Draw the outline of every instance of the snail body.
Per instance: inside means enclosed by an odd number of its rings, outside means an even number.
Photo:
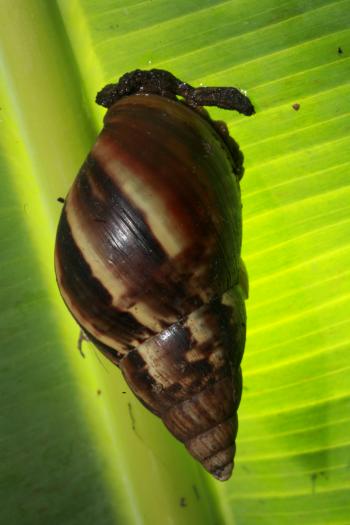
[[[246,275],[240,259],[241,241],[241,206],[239,180],[243,172],[241,152],[223,123],[214,123],[201,107],[202,101],[227,107],[224,88],[218,88],[216,99],[207,92],[198,92],[162,70],[138,71],[123,76],[117,85],[108,85],[98,96],[99,102],[109,108],[104,119],[104,127],[81,169],[65,201],[57,232],[55,255],[56,278],[64,301],[83,331],[102,353],[120,368],[127,382],[140,401],[163,421],[169,430],[210,473],[220,480],[228,479],[232,473],[237,427],[237,412],[242,388],[240,364],[245,344],[245,315],[244,302]],[[176,95],[184,96],[185,102],[178,101]]]

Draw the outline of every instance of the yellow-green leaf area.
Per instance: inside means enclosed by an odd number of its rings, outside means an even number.
[[[297,524],[328,525],[349,523],[350,506],[350,392],[349,369],[350,329],[350,185],[350,1],[294,0],[279,3],[272,0],[185,1],[45,0],[6,0],[1,4],[2,30],[0,35],[2,75],[1,148],[2,195],[1,334],[5,460],[2,464],[4,494],[2,503],[7,523],[216,524],[261,525]],[[98,359],[92,348],[87,346],[85,362],[75,350],[77,332],[57,293],[52,266],[54,235],[60,207],[56,197],[64,196],[102,123],[103,111],[93,105],[97,90],[133,68],[164,68],[193,85],[233,85],[247,91],[258,112],[250,118],[213,109],[210,115],[225,120],[245,155],[246,172],[242,181],[244,228],[243,254],[250,278],[247,343],[243,365],[244,388],[241,406],[235,471],[231,480],[223,484],[210,479],[152,415],[142,408],[123,383],[117,370]]]

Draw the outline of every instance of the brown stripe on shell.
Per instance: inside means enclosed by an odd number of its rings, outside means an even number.
[[[111,129],[104,129],[93,150],[94,157],[109,176],[119,184],[125,184],[128,197],[143,213],[152,231],[169,255],[168,264],[163,265],[162,274],[164,282],[175,281],[178,286],[185,282],[187,291],[185,298],[199,295],[201,302],[208,302],[216,293],[220,294],[229,287],[233,281],[232,272],[228,270],[227,256],[223,252],[222,232],[215,231],[207,205],[188,184],[186,189],[183,181],[184,177],[178,177],[175,170],[184,169],[179,160],[172,166],[170,160],[165,167],[166,158],[159,158],[160,154],[155,147],[151,148],[150,140],[144,141],[144,134],[131,128],[129,142],[124,144],[128,129],[128,121],[123,128],[122,138]],[[140,158],[132,151],[136,142],[144,157]],[[167,180],[166,173],[173,173],[173,183],[166,185]],[[149,166],[145,159],[146,151],[154,164]],[[127,168],[129,176],[125,182],[123,173]],[[186,308],[183,313],[189,313],[192,308]],[[193,178],[189,171],[187,178]],[[179,301],[178,293],[174,298]],[[167,296],[161,293],[162,298]],[[235,282],[237,277],[235,272]]]
[[[224,155],[215,158],[214,152],[209,151],[209,142],[205,142],[205,133],[202,141],[198,141],[196,129],[189,124],[188,119],[175,119],[173,113],[164,112],[161,108],[157,111],[151,108],[139,104],[135,121],[122,122],[126,126],[130,125],[130,137],[136,135],[137,143],[147,140],[147,158],[143,159],[144,165],[148,169],[148,173],[153,173],[157,166],[165,166],[160,174],[162,182],[163,198],[166,190],[167,212],[173,219],[174,224],[180,223],[184,234],[193,239],[198,238],[198,231],[206,232],[207,244],[202,248],[210,250],[210,238],[217,242],[223,236],[222,225],[224,204],[215,202],[215,181],[209,180],[204,174],[210,172],[215,173],[228,172],[227,167],[220,166],[220,161],[224,161]],[[218,244],[215,248],[222,263],[226,263],[225,272],[229,271],[229,263],[224,245]],[[151,132],[152,141],[140,133],[140,124],[151,119]],[[164,130],[164,120],[167,118],[169,122]],[[216,149],[211,139],[210,148]],[[196,222],[193,221],[193,211],[195,211]],[[153,151],[158,151],[158,155],[152,155]],[[208,214],[208,210],[213,210],[213,214]],[[145,177],[147,177],[147,170],[144,169]],[[123,134],[124,140],[129,135]],[[232,194],[232,183],[229,188]],[[130,145],[125,144],[125,150]],[[231,195],[233,201],[235,196]]]
[[[93,157],[89,156],[86,161],[84,168],[78,176],[72,194],[72,205],[78,209],[85,226],[89,229],[90,240],[99,256],[110,262],[111,270],[129,286],[131,281],[136,281],[135,287],[141,286],[167,258],[160,244],[151,232],[143,214],[133,206],[114,181],[107,176]],[[99,243],[95,242],[98,237]]]
[[[241,170],[242,158],[242,152],[231,154],[231,145],[227,150],[221,140],[229,134],[225,123],[211,120],[209,115],[204,108],[190,108],[186,105],[154,95],[146,96],[138,95],[121,100],[109,109],[104,119],[105,127],[115,130],[119,124],[125,125],[126,121],[137,129],[146,121],[150,126],[147,134],[168,150],[170,149],[180,159],[183,164],[191,167],[193,174],[210,164],[216,169],[223,169],[229,174],[236,169]],[[220,149],[225,153],[216,159],[213,149]],[[205,140],[210,137],[210,146]],[[169,142],[161,139],[171,138]],[[239,150],[237,143],[235,148]],[[223,180],[223,185],[227,181]]]
[[[238,265],[237,254],[240,250],[241,236],[241,213],[239,187],[230,167],[231,158],[217,133],[209,123],[198,114],[184,105],[155,96],[134,96],[123,99],[110,108],[105,117],[105,127],[93,153],[102,161],[99,150],[107,147],[115,152],[117,160],[130,168],[138,185],[147,189],[158,202],[151,201],[155,216],[159,215],[169,221],[168,234],[172,236],[180,234],[186,245],[201,241],[203,257],[207,262],[206,267],[207,272],[202,275],[199,289],[207,290],[207,296],[204,301],[210,300],[215,294],[220,295],[233,284],[237,282]],[[209,262],[210,272],[208,268],[208,255],[214,259]],[[227,283],[226,276],[232,279]],[[148,204],[146,199],[144,206]]]
[[[112,303],[112,297],[93,274],[89,265],[85,260],[74,239],[64,209],[60,221],[56,245],[56,268],[63,299],[69,297],[69,306],[72,313],[85,330],[85,319],[91,328],[86,330],[99,340],[104,334],[117,343],[112,346],[122,352],[129,349],[135,341],[141,342],[152,336],[153,332],[142,325],[129,313],[118,310]]]
[[[69,196],[70,214],[79,224],[79,231],[83,235],[87,235],[87,243],[83,245],[84,252],[88,243],[87,255],[93,269],[98,270],[96,262],[105,261],[101,279],[109,279],[111,291],[118,287],[119,293],[114,296],[114,304],[121,309],[129,311],[147,327],[160,330],[166,324],[172,323],[187,312],[197,308],[201,303],[200,298],[194,294],[189,293],[186,283],[188,281],[187,276],[177,274],[174,262],[167,257],[160,244],[153,234],[143,213],[135,207],[123,193],[115,181],[106,174],[94,158],[90,156],[85,163]],[[193,255],[193,251],[180,256],[188,258],[186,266],[188,271]],[[79,210],[79,217],[75,218],[75,210]]]

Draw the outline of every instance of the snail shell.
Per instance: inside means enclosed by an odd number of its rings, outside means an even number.
[[[245,342],[244,282],[247,278],[240,261],[241,239],[241,203],[238,177],[242,172],[242,156],[236,144],[229,139],[225,125],[213,123],[204,112],[197,111],[178,101],[152,94],[123,97],[113,104],[106,113],[104,127],[81,169],[66,199],[58,228],[55,255],[55,267],[58,284],[65,303],[83,330],[99,349],[120,368],[130,387],[142,403],[161,419],[173,435],[184,443],[189,452],[218,480],[227,480],[232,473],[237,427],[237,413],[242,387],[240,364]]]

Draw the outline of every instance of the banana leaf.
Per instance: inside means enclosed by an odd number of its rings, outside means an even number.
[[[212,525],[347,524],[350,512],[350,267],[350,0],[291,0],[283,3],[272,0],[152,0],[3,0],[0,4],[0,85],[1,255],[0,263],[1,411],[1,520],[9,525],[56,524],[208,524]],[[55,230],[62,205],[57,199],[64,198],[102,123],[103,111],[93,103],[97,91],[129,70],[163,68],[194,85],[234,85],[246,90],[255,105],[256,115],[248,118],[213,108],[211,117],[225,120],[244,153],[246,171],[241,183],[244,220],[243,256],[250,276],[250,296],[247,304],[248,330],[243,369],[244,382],[235,470],[230,482],[221,483],[210,478],[154,416],[146,411],[128,389],[119,372],[89,345],[84,346],[85,360],[76,349],[78,329],[62,303],[54,280],[53,261]]]

